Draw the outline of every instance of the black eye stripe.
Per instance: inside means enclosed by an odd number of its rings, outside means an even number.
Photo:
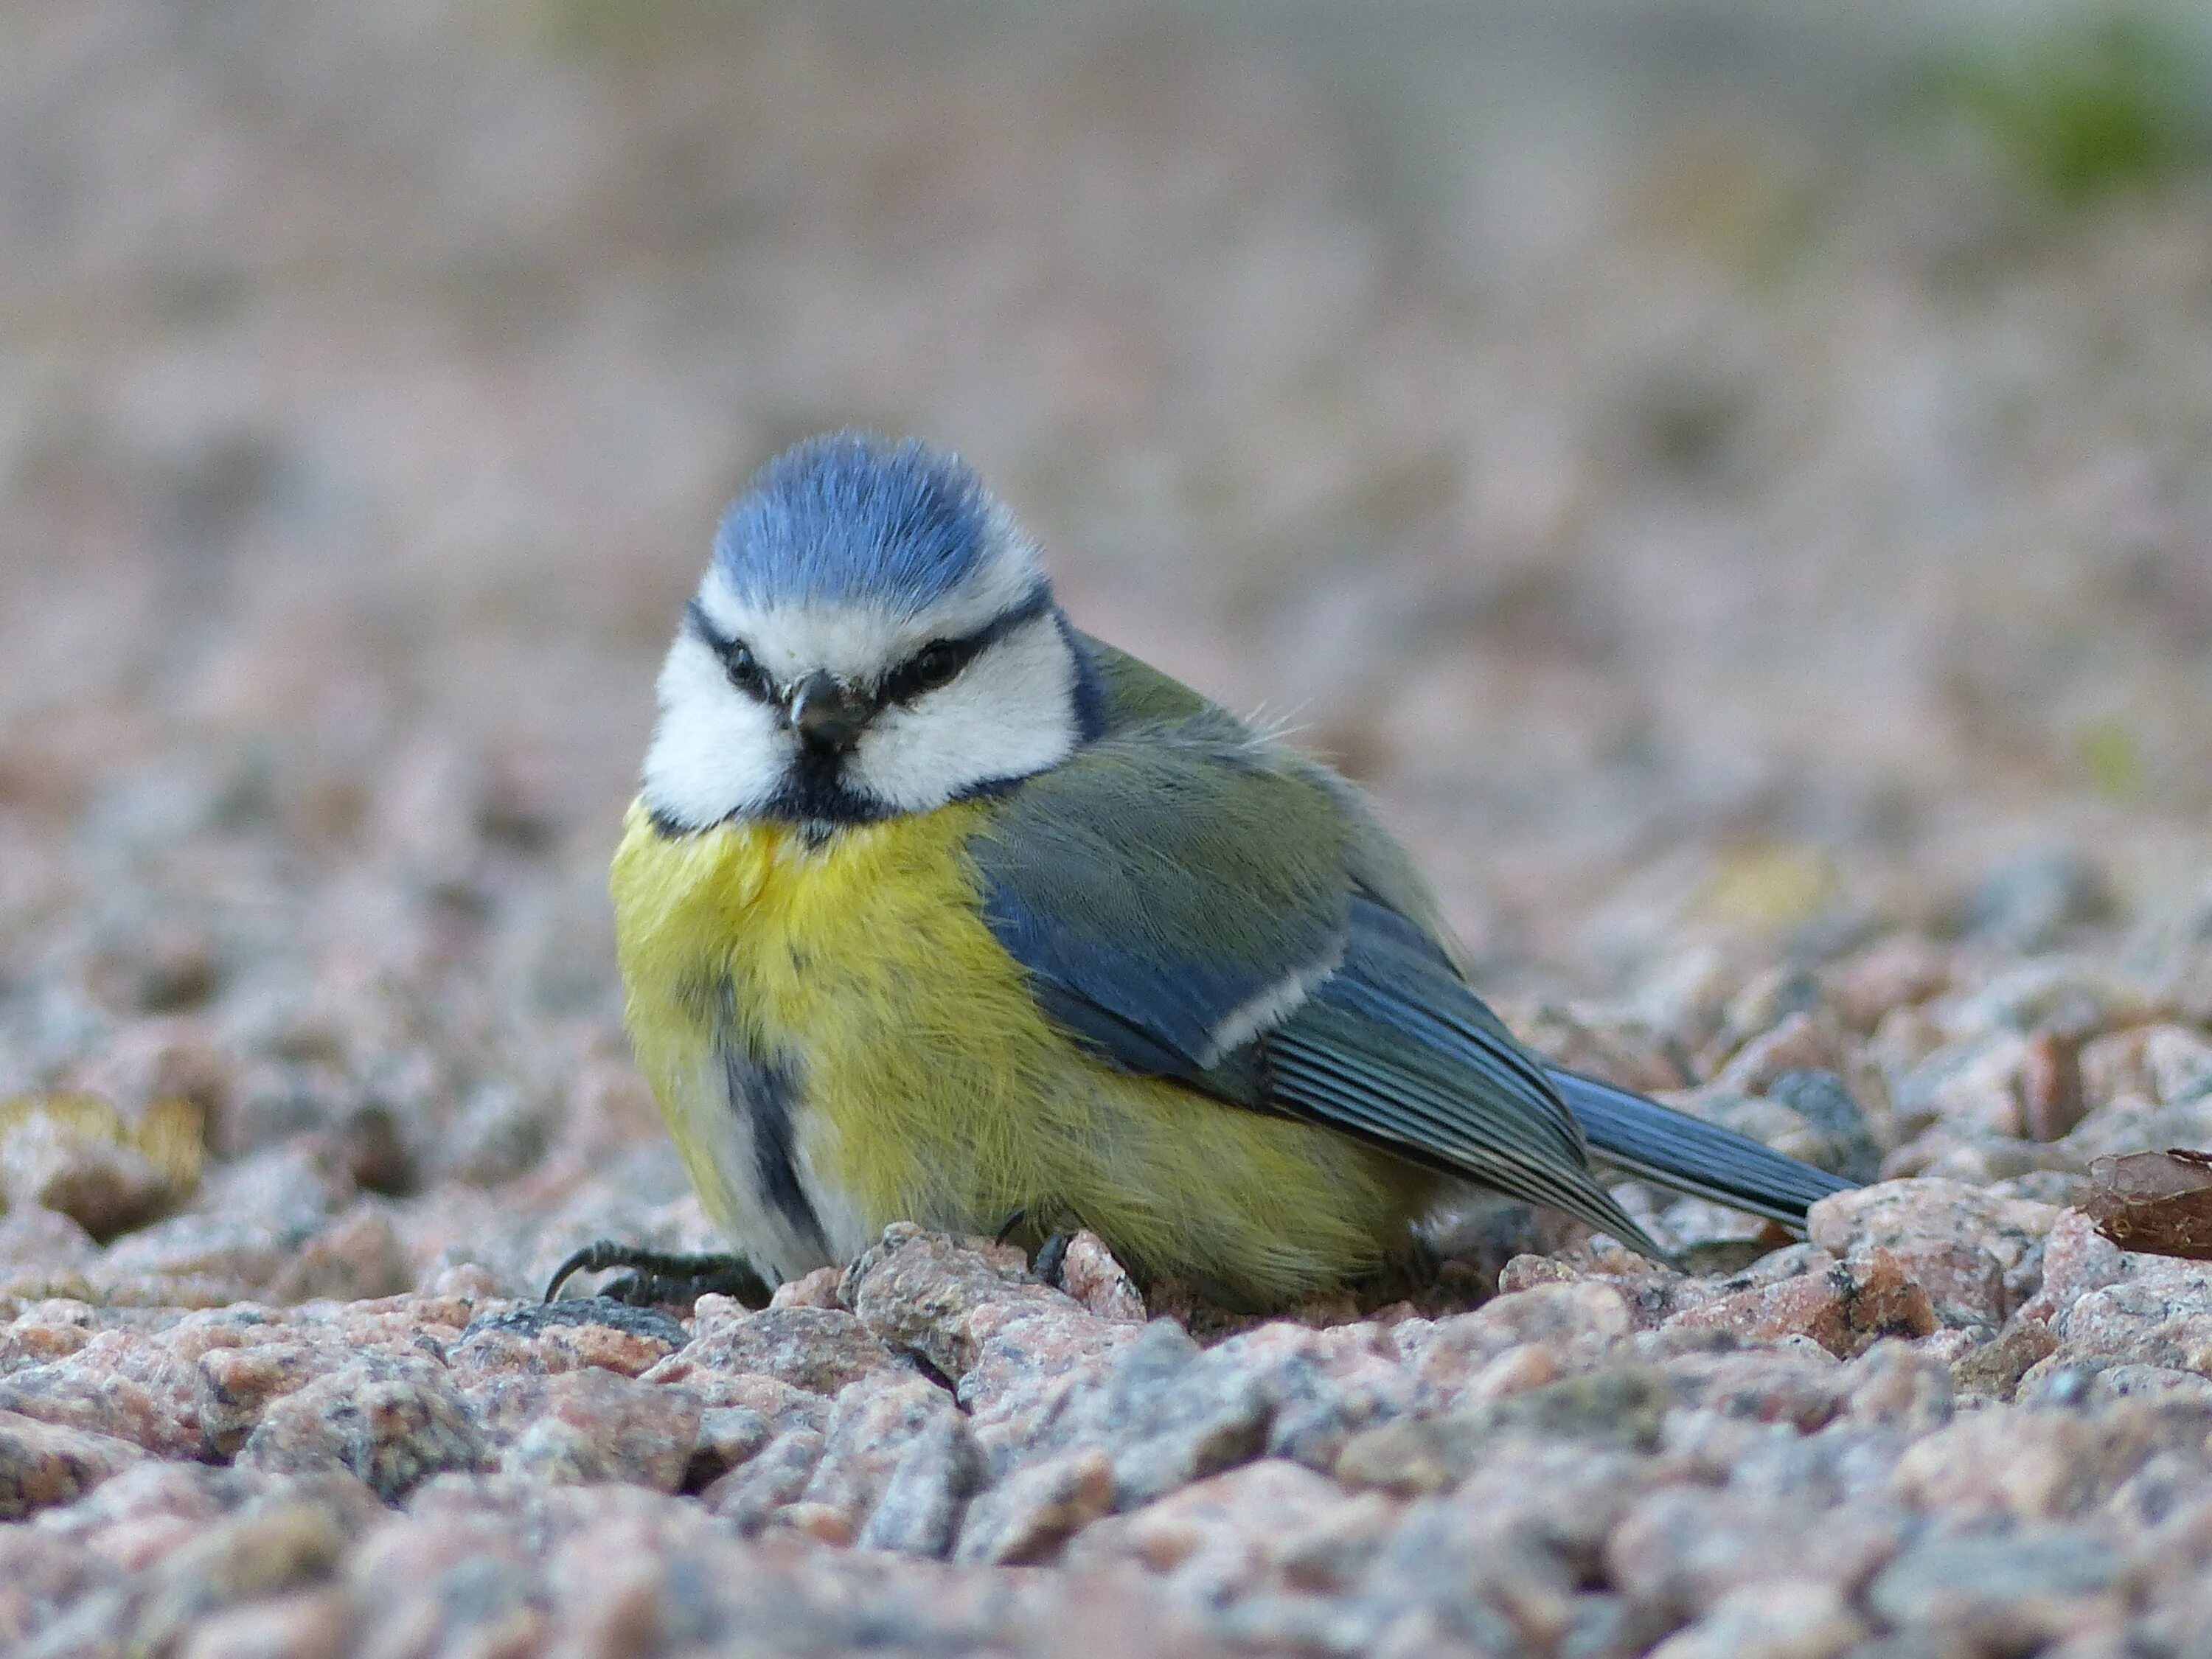
[[[906,701],[951,683],[982,651],[1051,609],[1050,589],[1041,582],[998,617],[969,636],[931,641],[891,672],[883,684],[882,696],[886,702]],[[932,662],[933,653],[945,653]]]
[[[885,701],[903,702],[950,684],[983,648],[988,639],[981,635],[966,639],[932,641],[892,671],[883,684],[882,695]]]
[[[775,701],[775,685],[744,641],[734,639],[725,640],[719,635],[696,598],[686,605],[686,617],[694,632],[719,658],[727,678],[736,689],[762,702]]]
[[[975,633],[961,637],[934,640],[926,643],[882,679],[875,694],[878,703],[907,702],[950,684],[986,648],[1052,609],[1050,589],[1041,581],[1009,608]],[[685,603],[686,626],[717,656],[733,687],[761,702],[772,704],[778,701],[777,687],[744,640],[722,637],[698,599]]]

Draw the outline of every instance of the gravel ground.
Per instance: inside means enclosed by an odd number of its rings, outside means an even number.
[[[848,1653],[2184,1656],[2212,1625],[2212,1269],[2111,1244],[2081,1210],[2094,1158],[2212,1139],[2212,197],[2186,145],[2124,189],[2082,185],[1928,71],[1947,52],[2006,52],[1946,7],[1872,28],[1725,7],[1285,10],[1265,35],[1203,9],[475,4],[82,2],[0,12],[0,1649],[52,1655]],[[1698,1271],[1678,1276],[1510,1207],[1438,1218],[1449,1267],[1410,1303],[1319,1304],[1261,1322],[1131,1285],[1097,1240],[1078,1241],[1062,1295],[992,1246],[895,1230],[849,1271],[786,1285],[768,1311],[532,1304],[552,1264],[595,1236],[712,1246],[621,1037],[603,872],[648,720],[650,677],[721,501],[782,441],[856,422],[961,447],[1039,532],[1078,619],[1242,707],[1273,709],[1363,780],[1431,870],[1503,1009],[1546,1049],[1873,1184],[1819,1206],[1806,1243],[1630,1186],[1623,1199]]]

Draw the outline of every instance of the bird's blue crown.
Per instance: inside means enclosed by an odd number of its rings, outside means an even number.
[[[943,599],[980,571],[993,542],[993,501],[978,477],[956,458],[911,439],[895,443],[849,430],[804,441],[769,462],[725,516],[717,536],[714,562],[741,598],[756,604],[865,604],[915,617]]]

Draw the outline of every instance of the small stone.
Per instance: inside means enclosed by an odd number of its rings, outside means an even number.
[[[69,1503],[145,1456],[141,1449],[131,1443],[100,1435],[41,1422],[10,1412],[0,1411],[0,1521],[16,1521],[35,1511]]]
[[[2026,1653],[2102,1625],[2117,1624],[2124,1615],[2124,1569],[2119,1553],[2107,1540],[2084,1528],[2045,1528],[2014,1535],[1932,1538],[1897,1559],[1874,1580],[1867,1601],[1875,1613],[1893,1626],[1937,1632],[1975,1652]]]
[[[125,1587],[125,1571],[75,1542],[29,1526],[0,1526],[0,1649],[11,1653],[33,1651],[33,1640],[45,1633],[69,1613],[82,1618],[84,1609],[103,1602],[118,1603]],[[50,1642],[46,1644],[51,1652],[58,1645]]]
[[[133,1464],[65,1509],[49,1511],[39,1519],[41,1530],[81,1541],[87,1549],[132,1571],[141,1571],[205,1536],[217,1522],[287,1485],[287,1480],[255,1471],[148,1459]]]
[[[848,1516],[854,1535],[866,1547],[939,1556],[950,1550],[966,1500],[981,1485],[982,1464],[964,1418],[945,1390],[917,1376],[886,1371],[857,1382],[841,1393],[831,1415],[822,1457],[800,1498],[802,1501],[826,1505]]]
[[[16,1412],[39,1420],[130,1442],[160,1457],[194,1458],[210,1449],[205,1418],[209,1400],[207,1384],[197,1368],[164,1346],[135,1331],[112,1329],[95,1332],[77,1351],[54,1363],[26,1366],[0,1379],[0,1410]]]
[[[342,1593],[331,1588],[298,1591],[212,1613],[197,1622],[179,1651],[179,1659],[337,1659],[349,1650],[357,1620],[356,1607]]]
[[[1896,934],[1886,938],[1825,974],[1826,996],[1850,1030],[1869,1034],[1893,1012],[1929,1001],[1950,988],[1954,969],[1950,949],[1912,934]]]
[[[1950,1366],[1942,1359],[1920,1352],[1909,1342],[1887,1337],[1877,1341],[1844,1367],[1845,1413],[1856,1422],[1893,1429],[1917,1438],[1949,1421],[1954,1412],[1954,1388]]]
[[[1516,1433],[1642,1449],[1656,1448],[1670,1399],[1667,1380],[1656,1370],[1637,1366],[1618,1366],[1568,1378],[1443,1417],[1404,1418],[1356,1434],[1345,1443],[1333,1470],[1342,1485],[1411,1497],[1452,1487],[1480,1465],[1498,1443]]]
[[[95,1284],[111,1287],[150,1279],[211,1284],[226,1291],[222,1301],[250,1299],[251,1294],[274,1281],[289,1264],[292,1249],[280,1231],[255,1222],[230,1220],[191,1212],[134,1231],[109,1248],[94,1270]]]
[[[2055,1206],[1992,1196],[1960,1182],[1926,1179],[1891,1182],[1832,1195],[1814,1204],[1806,1224],[1812,1241],[1847,1261],[1879,1249],[1891,1252],[1907,1275],[1923,1286],[1935,1303],[1960,1320],[1998,1327],[2039,1285],[2043,1242],[2061,1214]]]
[[[827,1266],[777,1286],[771,1297],[769,1306],[773,1309],[803,1307],[833,1310],[840,1307],[839,1294],[844,1275],[842,1269]]]
[[[1662,1330],[1718,1330],[1749,1341],[1771,1341],[1803,1334],[1839,1358],[1851,1358],[1886,1335],[1911,1338],[1928,1335],[1936,1327],[1936,1313],[1926,1290],[1906,1276],[1904,1267],[1892,1252],[1876,1248],[1856,1263],[1837,1263],[1827,1269],[1730,1295],[1669,1318]]]
[[[341,1581],[356,1605],[373,1610],[373,1640],[361,1644],[362,1651],[392,1655],[448,1653],[520,1656],[542,1651],[551,1643],[553,1587],[546,1582],[548,1553],[568,1530],[553,1503],[528,1501],[523,1489],[501,1477],[442,1475],[418,1488],[406,1514],[367,1536],[345,1561]],[[592,1489],[594,1500],[618,1497],[629,1488]],[[577,1489],[537,1488],[539,1498]]]
[[[659,1309],[633,1307],[603,1297],[521,1305],[477,1316],[469,1322],[448,1358],[456,1372],[511,1370],[553,1374],[590,1365],[637,1376],[686,1346],[690,1339],[680,1322]]]
[[[2171,1367],[2112,1359],[2069,1346],[2060,1346],[2021,1376],[2014,1394],[2019,1404],[2081,1409],[2096,1408],[2118,1399],[2155,1399],[2179,1404],[2212,1405],[2212,1377]]]
[[[247,1504],[155,1568],[135,1619],[131,1651],[156,1652],[172,1649],[194,1626],[221,1609],[255,1601],[330,1577],[356,1536],[385,1521],[384,1512],[357,1481],[325,1475],[294,1482]]]
[[[100,1251],[97,1242],[79,1223],[53,1209],[34,1206],[0,1213],[0,1280],[23,1268],[48,1271],[89,1266]]]
[[[2150,1027],[2143,1038],[2142,1062],[2154,1097],[2161,1105],[2176,1106],[2201,1101],[2212,1095],[2212,1040],[2197,1030],[2167,1023]]]
[[[1125,1560],[1170,1578],[1181,1592],[1202,1603],[1217,1606],[1272,1593],[1340,1590],[1357,1582],[1397,1518],[1398,1504],[1374,1492],[1350,1498],[1325,1477],[1280,1460],[1267,1459],[1199,1482],[1131,1515],[1099,1522],[1070,1545],[1063,1559],[1072,1570],[1095,1570]]]
[[[1863,1182],[1873,1182],[1879,1174],[1882,1152],[1863,1110],[1842,1079],[1832,1071],[1814,1069],[1784,1073],[1769,1085],[1769,1097],[1796,1113],[1827,1139],[1834,1151],[1823,1166],[1850,1180]]]
[[[958,1561],[1000,1565],[1036,1565],[1054,1559],[1065,1542],[1112,1510],[1114,1494],[1112,1464],[1102,1449],[1086,1448],[1020,1468],[1004,1481],[976,1498],[968,1508],[955,1558]]]
[[[775,1435],[793,1428],[825,1429],[834,1404],[829,1398],[763,1375],[684,1370],[680,1353],[650,1369],[640,1380],[656,1385],[676,1383],[700,1401],[703,1411],[733,1410],[757,1415]]]
[[[1818,1517],[1818,1548],[1808,1547],[1812,1517],[1800,1505],[1700,1486],[1674,1485],[1655,1489],[1636,1500],[1603,1546],[1607,1574],[1635,1606],[1670,1622],[1702,1618],[1746,1589],[1777,1581],[1819,1585],[1850,1600],[1898,1550],[1905,1536],[1905,1518],[1892,1507],[1871,1504]]]
[[[1552,1440],[1531,1434],[1509,1436],[1495,1443],[1456,1491],[1407,1504],[1377,1549],[1347,1613],[1364,1617],[1340,1633],[1340,1648],[1397,1654],[1557,1652],[1577,1624],[1585,1583],[1602,1577],[1603,1542],[1650,1483],[1657,1460],[1601,1442]]]
[[[1737,1424],[1783,1425],[1802,1435],[1814,1433],[1835,1420],[1844,1403],[1846,1373],[1832,1354],[1807,1336],[1796,1335],[1763,1349],[1675,1353],[1653,1361],[1670,1389],[1673,1405],[1693,1408],[1668,1415],[1663,1426],[1671,1447],[1677,1423],[1694,1416],[1718,1416]],[[1715,1470],[1717,1477],[1727,1474],[1726,1468]]]
[[[2212,1376],[2212,1265],[2136,1256],[2130,1262],[2138,1264],[2127,1279],[2082,1294],[2051,1321],[2051,1328],[2071,1348],[2103,1358],[2109,1362],[2150,1364]]]
[[[69,1323],[53,1323],[26,1316],[0,1327],[0,1375],[63,1359],[81,1350],[91,1339],[93,1333],[82,1326]]]
[[[2085,1294],[2128,1278],[2135,1268],[2130,1258],[2099,1231],[2093,1218],[2077,1207],[2062,1210],[2051,1224],[2044,1251],[2042,1281],[2036,1293],[2021,1310],[2021,1316],[2051,1322]]]
[[[118,1029],[112,1040],[70,1073],[73,1087],[116,1105],[125,1117],[138,1124],[166,1102],[188,1106],[191,1116],[204,1129],[218,1128],[232,1091],[234,1063],[204,1018],[173,1017],[129,1021]],[[198,954],[202,942],[195,940],[182,954],[186,960]]]
[[[1922,1007],[1901,1007],[1893,1009],[1881,1020],[1864,1047],[1865,1057],[1884,1079],[1895,1079],[1905,1077],[1946,1045],[1947,1033],[1930,1011]],[[1921,1105],[1920,1127],[1926,1127],[1924,1101]]]
[[[400,1194],[419,1183],[423,1161],[455,1178],[482,1188],[495,1188],[534,1168],[545,1156],[549,1135],[548,1107],[544,1101],[505,1080],[494,1080],[471,1089],[442,1130],[428,1160],[418,1159],[390,1114],[357,1114],[347,1127],[348,1164],[359,1184],[368,1190]]]
[[[838,1309],[798,1306],[747,1312],[736,1318],[696,1318],[691,1341],[681,1356],[683,1375],[708,1371],[757,1374],[774,1377],[817,1394],[833,1396],[851,1383],[881,1371],[910,1374],[908,1365],[854,1314]],[[655,1380],[678,1381],[678,1370],[654,1373]]]
[[[759,1412],[743,1407],[702,1407],[695,1441],[683,1476],[683,1491],[698,1492],[759,1453],[774,1439],[776,1430]]]
[[[696,1398],[680,1388],[654,1386],[600,1367],[588,1366],[552,1376],[506,1378],[477,1395],[489,1446],[497,1449],[497,1468],[510,1474],[572,1486],[623,1482],[673,1493],[684,1484],[699,1437],[703,1412]]]
[[[1096,1433],[1108,1444],[1113,1462],[1116,1508],[1127,1509],[1257,1455],[1266,1444],[1272,1416],[1271,1404],[1258,1377],[1231,1358],[1210,1364],[1182,1331],[1161,1321],[1141,1328],[1134,1342],[1116,1352],[1088,1412],[1078,1408],[1066,1426],[1072,1439]]]
[[[1970,1347],[1949,1365],[1953,1384],[1958,1395],[2002,1401],[2011,1400],[2023,1375],[2059,1347],[2058,1338],[2045,1322],[2022,1315],[2014,1319],[1995,1340]]]
[[[1510,1258],[1498,1274],[1497,1295],[1510,1295],[1542,1285],[1573,1283],[1585,1276],[1577,1267],[1551,1256],[1521,1253]]]
[[[472,1310],[477,1304],[501,1300],[508,1294],[497,1277],[481,1265],[471,1261],[438,1267],[419,1287],[422,1294],[436,1298],[451,1301]]]
[[[813,1429],[799,1428],[782,1431],[757,1455],[714,1481],[701,1492],[702,1500],[711,1512],[729,1521],[742,1534],[750,1535],[761,1530],[778,1510],[800,1498],[821,1460],[826,1442],[824,1434]]]
[[[835,1504],[804,1500],[785,1505],[776,1511],[770,1524],[781,1532],[795,1534],[810,1541],[841,1549],[855,1542],[856,1527],[851,1513]]]
[[[982,1483],[986,1462],[957,1409],[939,1413],[921,1425],[903,1446],[854,1541],[860,1547],[934,1558],[947,1555],[958,1532],[968,1501]],[[844,1474],[834,1437],[814,1485],[825,1484]]]
[[[2074,926],[2103,920],[2112,911],[2112,897],[2100,872],[2080,850],[2070,847],[2055,846],[2027,851],[1992,869],[1966,899],[1958,917],[1960,932],[1975,941],[2014,953],[2047,950]]]
[[[1754,1652],[1765,1659],[1831,1659],[1853,1649],[1868,1636],[1867,1626],[1832,1585],[1785,1577],[1736,1589],[1717,1603],[1699,1622],[1674,1635],[1651,1650],[1654,1659],[1732,1659]]]
[[[1139,1327],[1097,1318],[1060,1291],[1030,1280],[1012,1250],[1003,1262],[950,1238],[902,1224],[887,1229],[881,1241],[854,1262],[845,1278],[844,1299],[869,1327],[893,1346],[920,1354],[941,1375],[956,1379],[963,1402],[981,1423],[991,1420],[1000,1401],[1138,1337]]]
[[[1774,1030],[1793,1017],[1815,1015],[1823,1006],[1825,992],[1818,978],[1805,968],[1794,964],[1778,964],[1754,974],[1724,1005],[1719,1041],[1735,1049]]]
[[[466,1403],[436,1365],[424,1361],[406,1362],[382,1356],[358,1360],[318,1378],[272,1404],[239,1452],[239,1465],[281,1474],[340,1468],[351,1472],[386,1502],[397,1500],[422,1480],[442,1470],[474,1470],[485,1463],[489,1447]]]
[[[2171,1443],[2203,1448],[2205,1420],[2201,1408],[2172,1414],[2155,1399],[2121,1403],[2109,1396],[2101,1412],[2001,1409],[1967,1413],[1906,1448],[1888,1484],[1899,1500],[1917,1509],[1956,1519],[2055,1520],[2084,1513],[2114,1490],[2156,1451]],[[2047,1403],[2087,1404],[2087,1389]],[[2020,1389],[2023,1401],[2035,1389],[2033,1370]]]
[[[386,1213],[374,1205],[363,1202],[302,1241],[293,1255],[269,1281],[264,1292],[267,1300],[282,1304],[318,1298],[356,1302],[401,1293],[412,1286],[413,1269]]]
[[[1742,980],[1724,953],[1710,945],[1692,945],[1666,953],[1633,998],[1631,1017],[1638,1026],[1676,1049],[1693,1049],[1712,1040],[1720,1031],[1730,998],[1742,987]],[[1772,1023],[1769,1018],[1749,1028],[1755,1030]],[[1508,1021],[1518,1030],[1522,1024],[1518,1018]],[[1539,1043],[1535,1045],[1547,1054],[1553,1051]]]
[[[1602,1279],[1582,1279],[1537,1285],[1495,1297],[1474,1311],[1439,1320],[1419,1338],[1401,1335],[1401,1344],[1423,1394],[1443,1407],[1458,1401],[1487,1364],[1514,1348],[1540,1342],[1562,1371],[1599,1364],[1626,1345],[1635,1323],[1627,1303],[1618,1287]]]
[[[1839,1046],[1832,1030],[1809,1012],[1799,1012],[1787,1014],[1774,1027],[1744,1044],[1712,1079],[1717,1087],[1752,1097],[1765,1094],[1778,1079],[1791,1073],[1812,1069],[1836,1072],[1843,1063]]]
[[[1142,1324],[1147,1317],[1145,1300],[1131,1279],[1097,1235],[1086,1229],[1077,1232],[1068,1243],[1061,1261],[1060,1287],[1094,1317],[1116,1323]]]
[[[1971,994],[1956,996],[1938,1006],[1941,1022],[1952,1041],[2049,1029],[2085,1042],[2102,1032],[2154,1021],[2165,1012],[2158,992],[2136,977],[2116,968],[2078,957],[2057,956],[2030,959],[1997,971]]]
[[[316,1377],[346,1363],[351,1353],[336,1342],[313,1340],[307,1333],[277,1327],[273,1340],[213,1347],[198,1355],[194,1362],[204,1383],[207,1398],[200,1416],[210,1448],[221,1456],[234,1456],[272,1401],[295,1391]],[[283,1340],[295,1335],[310,1340]]]
[[[0,1193],[11,1210],[37,1206],[69,1217],[100,1241],[112,1238],[152,1220],[169,1206],[175,1196],[168,1173],[129,1142],[80,1133],[45,1112],[33,1112],[0,1130]]]
[[[1464,1475],[1479,1437],[1440,1419],[1419,1418],[1399,1420],[1356,1435],[1342,1447],[1333,1472],[1337,1481],[1356,1490],[1376,1490],[1407,1498],[1446,1490]]]
[[[1899,1122],[1909,1131],[1932,1127],[1951,1138],[1987,1137],[2006,1141],[2023,1139],[2027,1128],[2022,1102],[2023,1074],[2029,1063],[2031,1040],[2027,1033],[2000,1029],[1946,1042],[1894,1079],[1892,1093]],[[1893,1152],[1885,1164],[1917,1155],[1910,1144]],[[1917,1153],[1924,1164],[1928,1154]]]

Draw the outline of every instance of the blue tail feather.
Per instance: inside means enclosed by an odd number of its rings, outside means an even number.
[[[1633,1093],[1563,1069],[1549,1067],[1550,1077],[1582,1127],[1594,1158],[1663,1186],[1802,1229],[1810,1204],[1856,1184],[1774,1151],[1746,1136],[1713,1125]]]

